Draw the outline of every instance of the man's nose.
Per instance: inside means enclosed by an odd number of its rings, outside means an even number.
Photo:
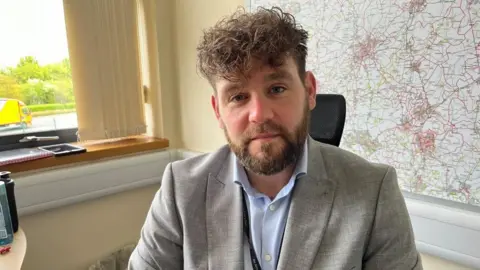
[[[257,96],[258,97],[251,97],[250,103],[249,114],[249,121],[251,122],[258,123],[262,123],[273,118],[274,113],[269,103],[265,98]]]

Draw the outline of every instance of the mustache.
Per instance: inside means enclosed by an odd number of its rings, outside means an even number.
[[[271,121],[270,121],[254,126],[253,127],[248,129],[244,134],[244,143],[248,143],[253,140],[253,138],[259,135],[259,134],[270,133],[277,133],[281,136],[284,136],[284,129],[279,125]]]

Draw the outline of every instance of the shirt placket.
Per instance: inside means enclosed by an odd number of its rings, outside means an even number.
[[[268,237],[272,237],[272,233],[270,230],[275,227],[275,224],[270,224],[276,220],[275,216],[276,212],[275,211],[277,207],[278,201],[273,201],[273,202],[268,199],[267,198],[263,208],[262,233],[261,255],[262,269],[264,270],[275,269],[275,260],[274,256],[275,252],[274,250],[268,250],[274,247],[273,243],[276,239],[271,239]]]

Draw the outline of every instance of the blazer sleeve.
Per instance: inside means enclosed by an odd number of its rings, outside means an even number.
[[[139,242],[130,257],[127,270],[154,270],[166,269],[170,270],[183,269],[183,253],[182,249],[183,237],[182,230],[174,195],[174,178],[171,164],[168,164],[165,170],[160,188],[154,198],[141,231]]]
[[[416,247],[411,222],[404,198],[400,190],[395,169],[389,166],[381,184],[377,201],[375,216],[366,251],[364,255],[363,269],[368,270],[384,269],[395,270],[407,270],[405,269],[419,270],[423,269],[421,259]]]

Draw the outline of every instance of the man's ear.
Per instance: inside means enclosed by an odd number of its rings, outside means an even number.
[[[309,109],[312,110],[316,105],[316,100],[317,88],[316,79],[314,75],[311,71],[307,71],[305,75],[305,87],[307,92],[309,105]]]
[[[225,128],[224,127],[223,121],[222,121],[220,116],[218,100],[215,93],[211,97],[211,104],[218,122],[221,129]]]

